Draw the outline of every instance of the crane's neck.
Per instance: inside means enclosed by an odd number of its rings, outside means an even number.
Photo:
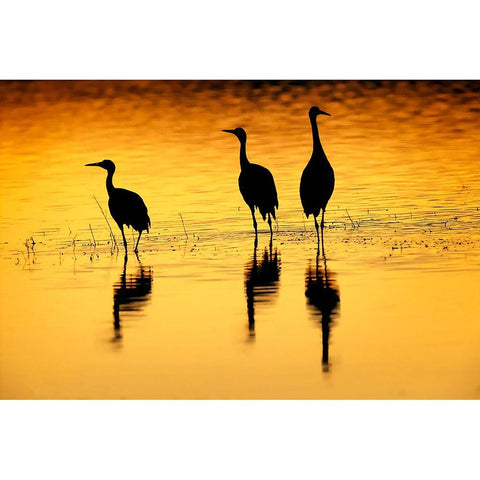
[[[312,132],[313,142],[313,148],[312,157],[324,157],[326,158],[323,148],[320,141],[316,117],[312,116],[310,118]]]
[[[247,157],[246,152],[246,140],[240,140],[240,161],[241,169],[243,169],[249,165],[250,163]]]
[[[115,191],[115,187],[113,186],[113,182],[112,182],[114,171],[108,171],[108,174],[106,180],[106,186],[109,197]]]

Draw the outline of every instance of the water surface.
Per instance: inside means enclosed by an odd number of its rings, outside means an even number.
[[[479,279],[480,255],[479,82],[174,82],[0,82],[0,269],[0,397],[10,398],[480,398],[480,306]],[[319,118],[320,137],[337,176],[335,191],[327,209],[325,239],[326,261],[317,257],[313,221],[304,219],[298,193],[299,178],[311,152],[311,136],[307,112],[314,103],[333,116]],[[267,166],[275,176],[280,204],[273,245],[269,245],[268,224],[259,221],[259,244],[254,247],[250,214],[237,189],[239,141],[220,130],[241,126],[247,130],[247,153],[251,161]],[[108,212],[104,170],[83,166],[110,157],[116,164],[115,185],[137,191],[146,202],[152,222],[151,232],[141,237],[139,258],[113,249],[109,229],[95,198],[107,215],[117,240],[121,237]],[[136,237],[128,230],[130,246]]]

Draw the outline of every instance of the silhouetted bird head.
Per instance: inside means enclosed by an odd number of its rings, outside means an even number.
[[[237,128],[232,130],[225,129],[227,130],[221,130],[224,132],[231,133],[235,135],[240,141],[241,142],[246,142],[247,135],[244,129],[240,127]]]
[[[109,172],[112,172],[112,174],[115,170],[115,165],[112,161],[108,159],[104,159],[103,161],[95,163],[87,164],[84,166],[97,166],[103,168]]]
[[[309,111],[309,114],[310,118],[315,118],[319,115],[321,114],[324,115],[331,116],[330,114],[326,112],[321,110],[316,106],[312,106]]]

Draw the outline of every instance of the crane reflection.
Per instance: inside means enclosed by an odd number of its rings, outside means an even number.
[[[151,293],[153,272],[151,268],[143,265],[139,262],[136,272],[127,275],[127,256],[125,256],[123,270],[118,281],[113,284],[113,304],[114,326],[114,341],[118,341],[122,339],[121,322],[120,316],[126,318],[133,313],[138,312],[144,307],[149,298]]]
[[[269,245],[269,248],[265,247],[263,254],[257,259],[257,246],[255,241],[252,258],[245,266],[245,286],[247,303],[249,339],[255,339],[255,304],[271,301],[273,295],[278,292],[278,285],[281,267],[280,254],[277,249],[273,249],[272,241]]]
[[[310,264],[307,269],[305,282],[306,286],[305,294],[309,306],[314,318],[320,323],[322,331],[322,368],[324,372],[328,372],[330,367],[329,360],[329,345],[330,333],[333,322],[338,313],[338,308],[340,301],[340,295],[338,287],[335,280],[335,274],[327,269],[327,261],[325,256],[323,256],[323,262],[319,266],[319,254],[317,253],[316,257],[315,268]],[[322,318],[318,319],[319,315]]]

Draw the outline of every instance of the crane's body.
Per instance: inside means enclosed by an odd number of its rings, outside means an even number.
[[[324,251],[323,242],[324,214],[329,200],[333,192],[335,183],[335,178],[333,169],[326,156],[320,141],[316,119],[319,114],[331,115],[314,106],[309,110],[309,116],[311,124],[313,141],[313,148],[311,157],[302,174],[300,185],[300,196],[305,215],[308,217],[311,213],[314,217],[318,246],[320,241],[319,234],[319,228],[317,220],[317,216],[322,212],[321,224],[322,246],[322,251]]]
[[[146,230],[148,234],[150,224],[150,220],[147,212],[147,208],[141,197],[134,192],[121,188],[117,188],[111,193],[109,193],[109,210],[116,223],[120,226],[125,225],[134,229],[139,232]]]
[[[275,207],[278,208],[278,199],[274,179],[270,171],[266,168],[260,165],[250,163],[250,164],[241,170],[238,180],[240,192],[246,203],[251,209],[257,207],[264,221],[269,213],[276,220]]]
[[[127,254],[127,244],[124,232],[124,225],[131,227],[140,233],[139,234],[134,251],[138,253],[138,246],[141,235],[144,230],[148,232],[151,224],[147,208],[142,198],[136,193],[126,189],[114,187],[112,181],[115,170],[115,164],[110,160],[105,159],[101,162],[89,164],[85,166],[98,166],[105,169],[108,173],[106,181],[106,186],[109,197],[108,205],[111,215],[121,230],[124,243],[125,251]]]
[[[255,208],[258,208],[264,221],[268,218],[268,222],[272,238],[273,234],[271,218],[276,219],[275,209],[279,206],[277,193],[273,176],[269,170],[263,166],[251,163],[246,156],[246,131],[242,128],[237,128],[233,130],[224,130],[222,131],[236,135],[240,142],[240,161],[241,171],[238,180],[240,192],[245,202],[251,210],[256,239],[258,234],[257,227],[257,223],[255,217]]]
[[[333,169],[328,161],[320,161],[316,158],[312,157],[302,173],[300,188],[300,193],[304,212],[307,217],[311,214],[316,218],[321,210],[325,211],[328,202],[333,192],[335,180]]]

